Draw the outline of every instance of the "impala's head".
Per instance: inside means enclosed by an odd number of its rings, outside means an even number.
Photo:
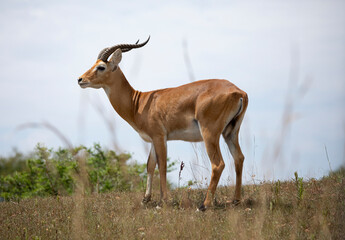
[[[78,79],[78,84],[83,88],[91,87],[94,88],[99,88],[104,87],[109,79],[110,74],[118,69],[118,65],[122,58],[122,53],[129,51],[135,48],[139,48],[145,46],[149,40],[150,36],[146,41],[142,43],[138,43],[139,39],[135,44],[122,44],[103,49],[99,54],[96,63]],[[111,58],[108,60],[109,56]]]

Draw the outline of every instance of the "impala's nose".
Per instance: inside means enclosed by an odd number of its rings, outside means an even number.
[[[78,81],[78,83],[81,83],[83,79],[81,78],[79,78]]]

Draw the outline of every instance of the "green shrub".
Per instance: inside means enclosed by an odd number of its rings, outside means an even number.
[[[22,153],[21,153],[16,150],[14,150],[14,155],[9,157],[0,157],[0,176],[6,176],[4,175],[14,174],[14,172],[18,171],[22,171],[26,169],[27,168],[25,158]]]
[[[90,148],[81,146],[71,150],[61,148],[55,151],[38,144],[33,153],[29,157],[25,157],[21,154],[16,154],[21,158],[16,160],[12,156],[10,160],[13,162],[27,163],[24,168],[20,163],[21,168],[12,169],[8,167],[6,171],[2,171],[0,177],[0,196],[6,200],[26,198],[36,196],[47,196],[68,195],[73,193],[75,189],[75,178],[76,174],[80,174],[78,163],[76,156],[79,151],[84,149],[87,152],[85,161],[87,170],[88,188],[88,192],[92,192],[101,193],[111,191],[141,191],[145,188],[146,178],[146,164],[139,164],[131,159],[131,154],[118,154],[111,150],[104,150],[99,144],[95,144]],[[171,171],[176,162],[168,163],[168,171]],[[6,163],[5,158],[1,158],[2,163]]]

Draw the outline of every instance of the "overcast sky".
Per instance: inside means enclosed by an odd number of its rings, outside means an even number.
[[[150,35],[151,41],[143,48],[124,54],[120,66],[134,88],[143,91],[176,86],[189,82],[190,78],[185,59],[187,51],[195,79],[226,78],[249,94],[249,107],[241,131],[241,144],[245,155],[244,182],[250,183],[254,174],[256,179],[274,180],[292,178],[294,170],[304,177],[320,177],[329,171],[329,161],[333,171],[344,162],[345,111],[345,1],[215,1],[211,4],[207,1],[142,1],[12,1],[0,0],[0,69],[1,73],[0,104],[0,155],[9,155],[14,147],[25,152],[33,149],[39,141],[50,147],[64,146],[63,142],[49,130],[42,128],[16,129],[23,124],[46,122],[57,128],[75,145],[83,144],[89,146],[96,141],[112,149],[115,140],[119,149],[132,153],[135,160],[145,162],[147,158],[147,147],[136,132],[124,121],[113,110],[103,90],[80,89],[76,79],[93,65],[100,50],[111,45],[121,43],[134,43],[138,39],[144,40]],[[194,178],[192,172],[197,173],[199,180],[209,177],[201,166],[205,161],[201,143],[194,145],[184,142],[168,142],[168,155],[174,160],[186,162],[186,169],[182,175],[182,183]],[[227,168],[221,180],[222,184],[232,183],[234,174],[233,162],[221,141]],[[177,182],[178,172],[170,174],[171,181]]]

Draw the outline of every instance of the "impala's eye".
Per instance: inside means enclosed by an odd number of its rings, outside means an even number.
[[[106,70],[105,69],[105,67],[103,66],[99,66],[98,65],[97,70],[102,71]]]

